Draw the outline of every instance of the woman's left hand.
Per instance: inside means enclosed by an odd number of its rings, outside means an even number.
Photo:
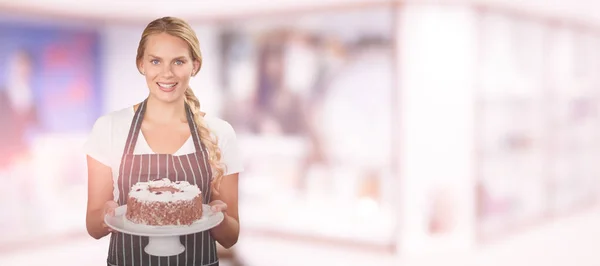
[[[217,212],[225,212],[227,209],[227,204],[221,200],[214,200],[209,203],[210,207],[211,205],[211,210],[216,213]],[[216,189],[215,184],[214,182],[211,182],[211,191],[213,195],[213,197],[220,198],[220,195],[219,190]]]

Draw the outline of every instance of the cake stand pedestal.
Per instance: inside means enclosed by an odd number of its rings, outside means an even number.
[[[148,245],[144,249],[144,251],[149,254],[155,256],[174,256],[184,252],[185,248],[181,243],[179,236],[170,236],[168,237],[149,237],[149,241]]]

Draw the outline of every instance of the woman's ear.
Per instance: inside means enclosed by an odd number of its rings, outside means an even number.
[[[200,66],[200,61],[198,60],[194,60],[193,65],[192,77],[193,76],[194,76],[199,72]]]
[[[145,71],[143,66],[143,62],[140,62],[138,65],[138,71],[143,75],[145,75]]]

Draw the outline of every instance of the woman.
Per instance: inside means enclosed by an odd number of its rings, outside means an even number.
[[[202,62],[198,39],[189,25],[180,19],[169,17],[164,17],[151,22],[143,32],[137,52],[136,62],[139,72],[144,75],[149,89],[149,96],[137,105],[102,116],[96,121],[86,146],[89,185],[86,224],[88,232],[92,237],[99,239],[111,233],[107,264],[112,265],[219,265],[215,241],[228,249],[237,242],[239,234],[238,205],[238,173],[243,170],[238,151],[235,133],[229,123],[200,111],[200,104],[189,86],[189,80],[198,73]],[[143,248],[148,242],[147,238],[109,231],[102,219],[107,214],[113,214],[116,207],[126,203],[129,188],[138,181],[145,181],[167,176],[174,180],[184,176],[192,183],[198,184],[205,196],[204,203],[212,205],[213,211],[223,211],[225,215],[223,222],[211,230],[180,237],[187,250],[177,256],[165,257],[152,256],[144,252]]]

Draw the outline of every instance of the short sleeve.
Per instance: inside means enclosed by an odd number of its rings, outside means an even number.
[[[229,123],[225,122],[223,124],[222,134],[219,136],[218,145],[221,150],[221,161],[226,167],[224,175],[227,175],[241,172],[244,170],[241,153],[238,142],[236,134],[232,126]]]
[[[109,116],[103,116],[97,119],[88,137],[88,138],[83,147],[85,154],[106,165],[106,166],[110,166],[110,157],[112,140],[111,137],[112,121]]]

